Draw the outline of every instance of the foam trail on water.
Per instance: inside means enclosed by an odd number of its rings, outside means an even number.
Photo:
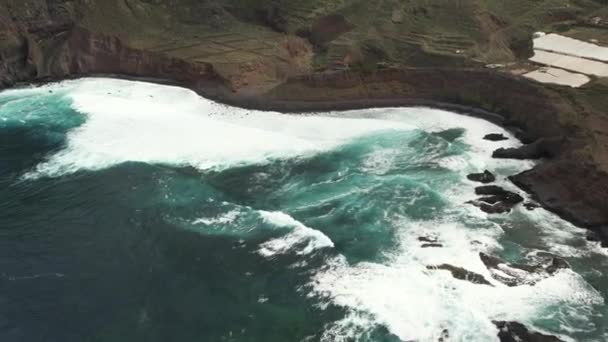
[[[198,218],[191,222],[195,225],[201,224],[205,225],[224,224],[230,224],[234,222],[240,213],[238,210],[235,209],[228,212],[213,218]]]
[[[498,247],[495,239],[501,233],[498,228],[482,232],[472,232],[455,222],[425,222],[415,223],[405,221],[394,224],[402,225],[399,250],[387,254],[389,261],[385,263],[362,262],[351,266],[343,257],[334,258],[328,267],[320,271],[312,280],[313,295],[328,300],[332,303],[347,308],[350,314],[326,329],[324,341],[347,341],[349,337],[361,335],[378,324],[382,324],[403,341],[438,341],[446,328],[453,341],[495,341],[497,332],[491,320],[514,320],[527,323],[538,317],[542,317],[552,305],[566,306],[573,311],[604,302],[601,295],[572,270],[563,270],[535,284],[509,287],[494,280],[478,257],[480,251],[491,252]],[[482,275],[494,285],[481,285],[454,279],[450,272],[437,270],[427,270],[426,265],[439,265],[445,263],[458,266]],[[443,244],[443,248],[421,248],[415,236],[434,235]]]
[[[70,131],[66,148],[51,156],[47,162],[39,165],[27,177],[56,176],[81,170],[98,170],[129,161],[178,165],[190,165],[201,169],[212,168],[224,168],[241,164],[262,163],[272,159],[299,157],[332,149],[356,137],[378,131],[392,129],[413,129],[408,124],[371,119],[343,119],[318,116],[288,115],[272,112],[251,111],[221,105],[205,99],[187,89],[137,82],[108,79],[84,79],[61,85],[69,88],[68,95],[72,99],[74,108],[87,116],[86,123]]]
[[[297,250],[296,254],[303,255],[309,254],[318,249],[335,247],[333,243],[329,237],[317,230],[308,227],[287,214],[282,212],[277,212],[259,211],[260,215],[265,222],[280,227],[292,228],[291,232],[282,237],[270,240],[262,244],[259,253],[267,258],[279,254],[283,254],[291,251],[296,246],[306,244],[303,248]]]

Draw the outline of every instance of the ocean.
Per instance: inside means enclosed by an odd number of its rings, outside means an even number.
[[[534,166],[532,161],[491,159],[493,149],[520,145],[510,133],[485,120],[428,108],[391,108],[295,115],[247,110],[213,103],[184,88],[113,79],[88,78],[0,92],[0,341],[147,341],[439,341],[498,341],[495,321],[518,321],[531,329],[572,341],[608,341],[608,252],[585,238],[585,231],[540,208],[530,211],[520,204],[507,214],[488,215],[466,202],[475,199],[475,184],[465,176],[488,169],[497,176],[497,184],[532,201],[505,178]],[[503,268],[507,264],[542,265],[557,256],[571,266],[550,273]],[[482,275],[489,285],[456,278],[442,265],[449,265]],[[493,269],[483,263],[480,253],[501,258],[503,266]],[[511,139],[499,143],[482,140],[486,133],[503,133]],[[508,286],[503,278],[519,279],[517,286]]]

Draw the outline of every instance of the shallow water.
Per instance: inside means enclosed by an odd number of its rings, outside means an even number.
[[[584,239],[585,232],[543,210],[516,209],[508,215],[488,216],[464,202],[474,198],[474,184],[466,180],[466,174],[490,169],[498,175],[498,184],[517,191],[504,177],[533,166],[530,162],[489,159],[493,148],[517,145],[514,139],[496,144],[481,139],[487,133],[505,131],[485,121],[442,111],[420,108],[369,110],[311,115],[291,115],[243,110],[212,103],[185,89],[143,83],[105,79],[85,79],[36,88],[0,92],[0,341],[436,341],[447,328],[450,341],[497,341],[493,320],[516,320],[532,328],[575,341],[602,341],[607,339],[607,253]],[[534,258],[541,250],[564,257],[572,266],[532,285],[508,287],[493,279],[477,254],[482,251],[515,263]],[[447,271],[428,270],[426,266],[447,263],[484,275],[494,286],[478,285],[453,278]],[[432,237],[444,247],[423,248],[419,237]]]

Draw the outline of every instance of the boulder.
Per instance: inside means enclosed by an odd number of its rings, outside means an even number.
[[[468,202],[478,207],[484,212],[492,214],[496,214],[509,212],[515,205],[524,201],[523,197],[515,193],[506,190],[501,187],[493,185],[479,186],[475,190],[476,195],[483,195],[478,200]]]
[[[482,173],[474,173],[467,175],[467,178],[472,181],[481,183],[486,184],[494,182],[496,178],[492,173],[487,170],[486,170]]]
[[[500,342],[564,342],[555,336],[542,334],[537,332],[528,330],[523,324],[515,322],[497,321],[493,321],[493,322],[499,330],[498,335]]]
[[[463,268],[447,264],[441,264],[443,265],[431,266],[427,266],[427,269],[434,270],[443,270],[451,272],[452,276],[457,279],[462,280],[468,281],[472,283],[477,284],[487,285],[494,286],[490,282],[485,279],[484,276],[471,271],[467,270]]]
[[[418,237],[418,241],[430,243],[436,243],[438,240],[434,237],[424,236],[422,237]]]
[[[529,264],[511,263],[505,261],[495,256],[491,256],[484,253],[479,254],[481,260],[488,269],[492,275],[492,278],[510,287],[522,285],[532,285],[539,281],[552,275],[560,269],[570,268],[569,264],[563,259],[548,253],[544,254],[536,254],[540,258],[539,262],[535,260]]]
[[[502,134],[500,133],[490,133],[492,134],[488,134],[483,137],[484,140],[493,141],[501,141],[508,140],[508,138]]]
[[[424,243],[426,244],[422,244],[421,248],[439,248],[443,247],[443,245],[438,243]]]

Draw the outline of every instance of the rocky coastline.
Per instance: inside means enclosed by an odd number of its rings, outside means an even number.
[[[143,80],[186,87],[205,97],[222,103],[251,109],[296,112],[334,111],[378,107],[425,106],[452,111],[485,119],[511,130],[525,145],[518,149],[495,151],[495,158],[543,158],[542,162],[532,169],[509,178],[518,186],[533,196],[540,204],[576,225],[592,230],[598,239],[608,245],[608,174],[584,152],[592,142],[585,134],[584,128],[574,122],[564,122],[563,117],[584,111],[584,115],[601,115],[581,106],[555,89],[513,75],[485,69],[415,68],[386,69],[371,73],[348,71],[324,72],[290,78],[269,90],[247,91],[232,88],[229,82],[217,73],[211,64],[193,63],[125,46],[118,38],[93,33],[81,28],[71,28],[61,42],[56,42],[52,49],[29,45],[27,50],[20,50],[23,55],[8,59],[22,63],[3,64],[4,72],[0,74],[0,89],[32,83],[37,84],[89,76],[104,76]]]
[[[521,77],[495,70],[473,67],[415,67],[385,68],[369,72],[349,70],[333,70],[288,77],[272,87],[237,87],[211,64],[184,60],[159,53],[130,47],[119,38],[63,23],[28,29],[28,34],[19,37],[14,49],[0,50],[0,89],[52,82],[90,76],[101,76],[140,80],[189,88],[202,96],[224,104],[253,109],[296,113],[347,110],[377,107],[427,106],[482,118],[500,125],[513,132],[525,145],[517,149],[495,151],[495,157],[506,158],[543,159],[532,169],[510,177],[512,182],[528,193],[544,207],[576,225],[589,229],[593,239],[608,245],[608,167],[590,157],[589,148],[598,143],[589,133],[586,120],[605,114],[560,88],[542,85]],[[516,322],[496,322],[502,341],[528,340],[541,341],[558,341],[557,337],[531,332]],[[430,268],[452,272],[457,279],[471,279],[480,284],[490,284],[487,280],[451,265],[430,266]],[[495,212],[505,212],[522,200],[495,188],[493,193],[479,192],[486,196],[502,196],[499,202],[508,204]],[[551,273],[549,266],[534,265],[530,272]],[[489,268],[496,268],[496,260],[482,256]],[[442,247],[434,240],[424,240],[428,247]],[[515,270],[526,267],[514,264]],[[23,28],[9,27],[15,32]]]

